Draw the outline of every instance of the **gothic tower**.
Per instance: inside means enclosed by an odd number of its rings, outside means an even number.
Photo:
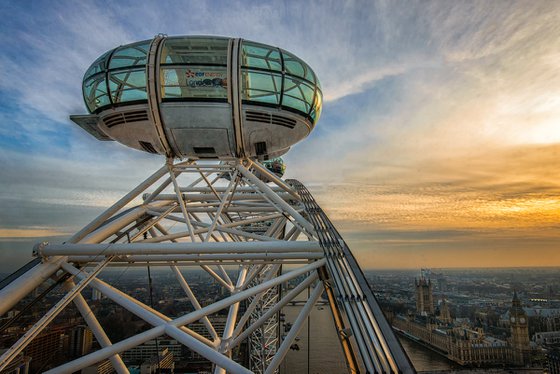
[[[523,365],[527,362],[530,348],[529,342],[528,321],[527,315],[521,306],[521,302],[518,297],[516,292],[514,291],[511,310],[510,311],[511,341],[514,357],[515,364]]]
[[[442,297],[442,301],[440,307],[440,311],[439,320],[444,324],[448,324],[452,322],[452,319],[450,313],[449,307],[445,298],[446,297]]]
[[[434,305],[432,288],[432,284],[430,279],[426,279],[423,275],[421,278],[415,281],[416,291],[416,310],[418,314],[427,315],[434,315]]]

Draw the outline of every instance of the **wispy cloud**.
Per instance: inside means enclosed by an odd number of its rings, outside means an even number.
[[[0,56],[0,63],[3,67],[0,73],[0,88],[10,93],[10,99],[17,99],[22,108],[32,108],[44,114],[47,118],[62,122],[66,121],[68,115],[77,112],[83,112],[83,104],[80,82],[86,69],[93,60],[103,52],[127,40],[131,40],[130,35],[120,24],[108,8],[98,7],[91,3],[62,3],[52,4],[37,2],[31,12],[21,3],[19,7],[16,3],[5,5],[3,11],[4,15],[10,14],[11,20],[2,30],[5,51]]]
[[[69,235],[69,232],[63,232],[55,230],[48,228],[27,228],[25,229],[0,229],[0,240],[5,240],[7,237],[11,240],[15,238],[34,238],[50,236],[58,236]]]
[[[85,112],[80,86],[83,73],[96,57],[117,45],[150,38],[160,32],[171,34],[209,34],[235,36],[280,46],[297,54],[313,67],[322,82],[326,103],[322,119],[311,136],[287,154],[288,174],[314,186],[330,186],[324,190],[316,189],[322,205],[341,226],[349,220],[364,232],[385,230],[383,241],[364,235],[356,243],[362,248],[372,245],[379,251],[423,249],[426,257],[432,247],[447,246],[461,248],[471,243],[503,253],[482,228],[523,228],[523,234],[545,249],[553,240],[548,234],[558,218],[559,176],[556,169],[560,131],[556,121],[560,116],[560,5],[550,1],[491,1],[447,2],[431,1],[330,1],[298,2],[145,2],[91,3],[65,2],[1,3],[0,10],[4,20],[0,28],[0,147],[1,202],[11,209],[0,216],[0,229],[23,230],[29,225],[61,231],[79,221],[63,217],[78,217],[81,206],[92,215],[145,177],[164,161],[111,143],[99,143],[67,121],[68,114]],[[526,244],[514,231],[503,231],[505,236]],[[421,237],[422,230],[439,231],[441,236]],[[413,232],[409,237],[398,234],[401,227]],[[504,237],[498,242],[513,244]]]

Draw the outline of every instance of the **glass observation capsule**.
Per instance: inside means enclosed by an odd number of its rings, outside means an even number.
[[[287,152],[291,146],[309,135],[319,118],[322,106],[322,94],[319,82],[313,70],[298,57],[282,49],[241,39],[210,36],[194,36],[172,37],[158,36],[153,39],[121,46],[105,53],[90,66],[83,79],[83,96],[90,115],[72,115],[71,119],[99,140],[114,140],[135,149],[182,158],[211,158],[224,159],[242,157],[265,159],[274,158]]]
[[[286,169],[286,165],[281,157],[275,157],[277,158],[269,159],[262,162],[263,166],[267,168],[270,172],[274,173],[277,176],[281,178],[284,174]]]

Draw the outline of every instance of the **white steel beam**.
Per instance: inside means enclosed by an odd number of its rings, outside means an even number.
[[[253,265],[246,278],[245,283],[243,288],[246,288],[255,277],[263,270],[265,265],[255,265],[257,264]]]
[[[276,354],[266,370],[265,374],[273,374],[283,360],[288,350],[303,326],[303,324],[317,301],[321,295],[324,289],[323,285],[320,281],[312,291],[310,296],[291,328],[286,337],[280,346]]]
[[[230,342],[230,346],[234,347],[241,343],[245,339],[255,330],[259,327],[282,308],[291,301],[305,289],[311,285],[318,277],[316,272],[310,275],[287,294],[273,307],[260,317],[259,319],[243,330],[239,327],[243,327],[242,321],[240,321],[236,330],[237,334],[234,333],[235,339]]]
[[[233,284],[229,283],[225,280],[212,269],[209,266],[205,265],[201,265],[201,268],[204,270],[226,289],[231,292],[235,289],[234,288]]]
[[[210,238],[212,233],[218,224],[218,220],[221,216],[229,195],[235,184],[235,181],[239,172],[235,171],[231,181],[230,182],[227,189],[224,193],[214,219],[213,220],[208,230],[208,232],[203,242],[208,242]]]
[[[256,160],[248,160],[252,163],[249,164],[254,168],[260,173],[266,175],[267,178],[273,182],[279,187],[290,194],[294,200],[298,201],[302,200],[301,199],[295,190],[288,185],[281,179],[277,177],[274,173],[271,172],[263,166]]]
[[[170,318],[119,290],[98,279],[91,280],[91,286],[113,301],[150,324],[157,327],[172,320]],[[215,343],[195,332],[185,327],[181,326],[182,331],[192,336],[203,343],[210,346],[214,346]],[[75,275],[79,278],[82,278],[86,276],[84,273],[69,264],[63,264],[63,268],[70,273]]]
[[[319,242],[301,241],[274,241],[266,242],[260,241],[254,242],[209,242],[201,243],[197,242],[193,243],[188,242],[174,243],[116,243],[112,244],[108,243],[102,244],[47,244],[38,249],[40,254],[44,256],[77,255],[123,255],[146,254],[176,254],[221,253],[259,253],[261,252],[272,253],[305,252],[323,252]]]
[[[182,198],[188,203],[191,202],[214,202],[218,203],[223,200],[211,193],[200,194],[194,193],[181,193]],[[261,195],[257,193],[253,190],[250,192],[245,192],[239,193],[237,190],[235,195],[230,197],[228,200],[236,201],[240,200],[247,201],[256,201],[262,203],[264,199]],[[156,196],[151,200],[156,201],[177,201],[177,194],[161,194]],[[284,193],[276,194],[284,200],[293,200],[292,194]],[[222,190],[216,193],[219,194],[225,192]]]
[[[199,193],[203,194],[208,193],[213,191],[208,187],[181,187],[181,193]],[[238,186],[234,191],[241,193],[254,193],[254,189],[248,186]],[[213,189],[218,192],[222,192],[225,191],[226,187],[220,186],[213,186]],[[282,190],[278,187],[271,186],[271,189],[277,193],[282,194]]]
[[[73,372],[100,360],[109,359],[119,374],[128,373],[118,353],[164,334],[172,337],[215,364],[215,373],[248,373],[246,369],[231,359],[231,351],[249,336],[252,343],[255,332],[263,331],[266,336],[257,343],[250,362],[269,374],[275,372],[324,287],[319,283],[277,352],[278,336],[270,333],[278,323],[277,314],[291,300],[318,279],[316,270],[327,265],[353,333],[365,366],[368,371],[394,371],[398,369],[385,340],[379,338],[383,325],[378,325],[369,304],[363,302],[363,289],[345,258],[331,246],[322,247],[318,239],[325,245],[325,233],[318,228],[314,214],[296,182],[293,188],[256,161],[225,160],[218,164],[188,161],[175,164],[169,158],[167,164],[77,233],[65,244],[44,244],[37,247],[36,253],[43,261],[0,291],[0,315],[11,309],[26,295],[62,268],[81,281],[45,317],[52,318],[73,299],[78,309],[102,346],[100,350],[55,369],[50,372]],[[173,319],[96,278],[97,270],[104,266],[170,266],[179,284],[194,307],[194,311]],[[86,282],[116,303],[152,325],[152,329],[112,345],[78,288]],[[232,295],[202,308],[179,268],[178,264],[201,267]],[[221,338],[216,332],[208,316],[229,307],[225,329]],[[282,297],[277,294],[278,285],[307,273],[306,279]],[[186,326],[200,320],[209,332],[212,341],[191,330]],[[235,263],[241,269],[235,287],[224,267]],[[21,340],[30,341],[46,325],[42,319]],[[277,274],[279,266],[298,263],[298,268],[282,275]],[[124,210],[130,202],[143,193],[143,205]],[[17,342],[16,349],[5,354],[14,357],[27,343]],[[250,302],[244,314],[238,316],[240,302]],[[99,266],[90,275],[83,271],[95,265]],[[185,187],[178,184],[186,179],[190,184]],[[7,365],[8,360],[0,358],[2,365]],[[153,184],[153,192],[145,192]],[[266,183],[255,174],[268,179]],[[305,241],[298,240],[303,233]],[[84,267],[79,271],[76,264]]]
[[[78,371],[86,367],[102,361],[114,355],[122,352],[142,344],[150,340],[157,338],[165,333],[165,325],[160,325],[144,332],[123,340],[110,346],[101,349],[65,364],[52,369],[45,372],[45,374],[50,374],[73,373]]]
[[[231,233],[236,235],[258,240],[266,240],[266,236],[245,232],[239,229],[233,229],[233,227],[237,227],[248,224],[266,221],[282,216],[282,213],[270,214],[272,215],[261,216],[257,218],[230,222],[219,226],[216,230],[222,232]],[[138,243],[158,242],[177,239],[189,236],[189,233],[185,231],[175,233],[171,234],[162,232],[164,235],[137,241]],[[191,222],[195,226],[200,226],[204,228],[194,229],[194,235],[201,234],[208,232],[208,228],[210,224],[201,221]],[[184,219],[171,216],[165,218],[184,223]],[[152,214],[157,217],[159,213],[148,211],[148,214]],[[268,238],[268,240],[278,240],[274,238]],[[194,216],[192,212],[189,213]]]
[[[134,222],[146,214],[147,208],[144,206],[138,206],[113,220],[108,222],[92,231],[81,239],[79,243],[98,243],[108,238],[123,228]],[[75,242],[70,241],[66,244],[70,245]]]
[[[307,262],[318,259],[324,258],[324,254],[317,252],[302,252],[272,253],[263,252],[259,253],[210,254],[199,254],[153,255],[135,255],[116,257],[112,263],[121,263],[132,264],[140,262],[144,263],[149,262],[192,262],[198,265],[220,265],[220,262],[243,261],[254,261],[261,260],[267,262],[276,262],[286,260],[299,260]],[[81,263],[96,263],[104,260],[105,256],[69,256],[67,261]],[[231,287],[226,281],[222,279],[223,283]],[[213,270],[212,276],[217,275]]]
[[[180,192],[179,186],[175,176],[175,173],[173,169],[172,161],[168,161],[167,167],[175,190],[177,200],[179,204],[184,218],[187,225],[188,230],[190,237],[193,242],[195,241],[195,237],[193,232],[193,228],[189,219],[186,206],[184,201]]]
[[[231,339],[238,313],[240,304],[240,302],[237,302],[231,305],[230,305],[227,318],[226,323],[222,337],[222,341],[219,347],[219,352],[226,354],[231,358],[231,351],[227,349],[227,345],[226,342]],[[239,272],[238,278],[236,284],[236,290],[240,289],[244,283],[247,273],[247,267],[242,266]],[[225,374],[225,371],[227,368],[220,365],[216,365],[214,372],[214,374]]]
[[[12,309],[19,301],[36,288],[47,280],[60,269],[60,265],[66,259],[63,257],[52,257],[35,266],[0,290],[0,316]]]
[[[106,359],[113,355],[141,344],[147,341],[155,338],[165,333],[171,335],[175,334],[176,330],[167,328],[172,325],[176,327],[186,325],[225,308],[235,303],[257,294],[270,288],[306,273],[313,271],[325,265],[326,261],[323,259],[294,270],[251,288],[234,294],[224,299],[171,321],[166,324],[161,324],[146,331],[105,348],[98,350],[71,362],[51,370],[45,373],[50,374],[72,372],[78,371],[85,367]],[[96,280],[91,284],[95,286],[100,280]],[[106,292],[100,291],[108,296]],[[218,360],[219,356],[214,357]],[[225,365],[221,363],[218,365]]]
[[[325,259],[321,259],[305,266],[291,270],[291,271],[276,277],[270,280],[245,290],[235,293],[230,296],[215,303],[207,306],[198,311],[194,311],[184,316],[178,318],[173,321],[173,324],[177,326],[181,325],[185,325],[194,321],[199,320],[202,316],[211,314],[223,309],[236,302],[238,302],[255,295],[261,292],[265,291],[271,287],[276,286],[304,274],[317,269],[325,265],[326,261]]]
[[[278,196],[268,185],[259,179],[242,165],[238,163],[237,168],[242,174],[246,178],[253,184],[263,193],[269,198],[283,210],[293,217],[308,233],[313,234],[315,230],[311,224],[302,216],[289,204]]]
[[[202,308],[196,297],[185,279],[179,269],[176,265],[172,265],[171,268],[179,282],[180,285],[183,289],[191,303],[196,310],[202,309]],[[214,328],[208,318],[206,316],[201,319],[206,328],[208,332],[214,341],[218,341],[219,338]]]
[[[80,314],[94,335],[101,347],[107,347],[112,345],[112,343],[82,295],[78,294],[73,301]],[[119,374],[129,374],[129,371],[119,355],[117,354],[110,357],[109,358],[114,370]],[[72,289],[76,284],[71,280],[65,281],[65,289],[68,291]]]
[[[243,328],[249,319],[251,314],[259,303],[259,301],[266,292],[266,290],[254,296],[253,300],[251,302],[247,308],[244,314],[239,321],[239,322],[232,335],[235,338]],[[280,267],[278,263],[269,268],[267,273],[263,280],[267,281],[273,278],[277,273]]]
[[[100,215],[89,224],[72,236],[69,240],[70,243],[78,242],[88,234],[99,227],[104,222],[130,202],[147,188],[159,180],[167,171],[167,164],[153,174],[143,182]]]
[[[144,227],[132,236],[129,240],[131,242],[135,241],[136,239],[142,235],[147,232],[157,224],[168,215],[171,213],[175,206],[171,206],[168,210],[146,223]]]
[[[107,258],[104,262],[100,263],[91,273],[86,276],[60,300],[36,323],[13,345],[5,351],[3,355],[0,358],[0,372],[40,333],[81,291],[88,283],[92,281],[99,272],[110,262],[111,258]]]
[[[165,327],[165,333],[169,336],[179,341],[186,346],[217,365],[226,368],[229,373],[238,374],[251,374],[251,371],[242,366],[221,353],[201,343],[187,335],[180,334],[181,331],[175,326],[167,324]]]

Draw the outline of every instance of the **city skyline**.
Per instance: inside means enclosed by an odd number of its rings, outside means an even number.
[[[512,370],[503,368],[525,360],[525,370],[529,367],[540,373],[548,365],[544,355],[539,355],[536,346],[551,353],[557,345],[553,341],[553,336],[557,336],[560,312],[557,288],[558,280],[558,270],[544,269],[537,273],[530,269],[489,269],[434,271],[422,269],[421,275],[410,270],[396,271],[374,271],[366,272],[369,282],[392,324],[402,335],[402,342],[418,372],[458,369],[443,358],[449,359],[460,365],[482,368],[501,367],[504,372]],[[426,349],[426,345],[437,348],[433,351]],[[440,361],[433,357],[436,351]]]
[[[0,154],[1,168],[0,271],[12,270],[30,258],[32,244],[48,237],[63,241],[161,165],[164,158],[130,150],[118,144],[98,142],[68,120],[68,115],[87,112],[80,95],[82,75],[95,58],[115,46],[152,37],[159,32],[171,35],[202,34],[235,36],[279,46],[297,54],[314,68],[322,84],[325,98],[323,115],[312,135],[286,154],[287,176],[306,183],[365,268],[559,266],[560,170],[556,167],[560,146],[560,131],[556,123],[560,113],[560,21],[559,5],[549,2],[471,2],[467,3],[415,2],[266,2],[190,3],[168,2],[164,4],[108,3],[51,3],[25,2],[0,4],[5,21],[0,28],[2,44],[0,82]]]

